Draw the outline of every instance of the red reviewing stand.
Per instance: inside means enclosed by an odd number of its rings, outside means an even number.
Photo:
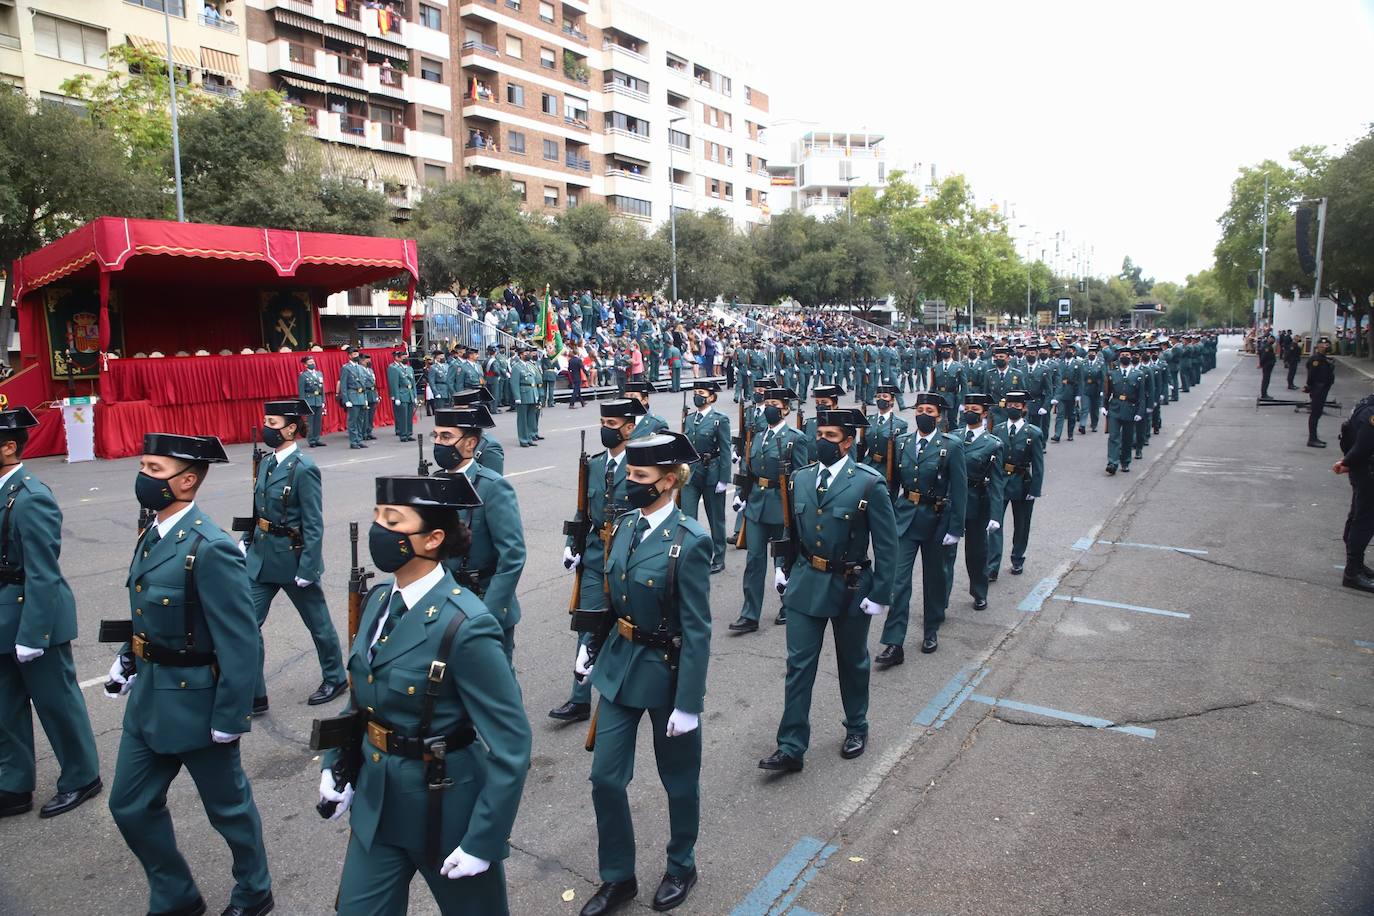
[[[145,431],[218,436],[225,442],[244,442],[261,419],[262,400],[295,396],[303,352],[321,341],[320,312],[329,294],[406,275],[412,302],[418,265],[416,243],[409,240],[103,217],[14,263],[14,285],[21,340],[20,371],[0,387],[12,405],[30,406],[41,418],[27,455],[65,454],[60,411],[39,409],[69,392],[99,395],[95,416],[96,455],[105,459],[138,454]],[[325,432],[344,429],[344,416],[333,396],[345,353],[334,350],[313,352],[326,383]],[[377,426],[394,422],[385,384],[389,349],[371,351],[379,390]],[[144,357],[131,354],[199,350],[231,355]],[[410,306],[404,306],[402,340],[410,341]],[[269,352],[240,353],[244,348]]]

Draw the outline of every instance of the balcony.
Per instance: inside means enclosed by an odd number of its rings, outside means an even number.
[[[317,19],[321,17],[311,0],[267,0],[266,9],[281,8],[302,14]]]
[[[324,52],[280,39],[268,43],[268,70],[294,73],[319,79],[322,67],[318,66],[320,57]]]
[[[590,126],[584,115],[580,118],[573,116],[565,115],[564,120],[565,124],[578,129],[590,131]]]
[[[648,60],[646,56],[638,51],[611,41],[604,41],[602,48],[603,51],[610,51],[647,64]]]
[[[382,148],[397,152],[406,153],[406,128],[403,124],[387,123],[379,123],[379,137]]]
[[[470,79],[461,97],[467,101],[474,101],[491,104],[495,104],[497,100],[493,90],[487,85],[478,81],[475,87],[475,90]]]
[[[687,185],[673,181],[669,186],[677,193],[685,194],[689,195],[692,194],[692,189]]]
[[[367,65],[365,72],[365,91],[389,96],[400,99],[405,98],[405,76],[404,72],[392,67],[381,67],[373,65]]]
[[[368,133],[368,122],[364,116],[341,113],[329,113],[337,116],[339,125],[340,139],[346,142],[366,144]]]
[[[572,153],[567,153],[565,157],[565,165],[569,168],[585,172],[590,172],[591,164],[590,159],[582,158]]]
[[[499,57],[500,53],[497,47],[478,41],[466,41],[460,45],[460,53],[464,54],[473,53],[484,53]]]
[[[603,92],[623,95],[636,100],[647,103],[651,100],[647,93],[637,90],[616,82],[612,82],[603,85]]]
[[[236,98],[241,94],[237,88],[217,83],[210,83],[202,83],[201,88],[204,92],[224,98]]]
[[[323,69],[322,77],[328,82],[337,82],[342,85],[351,86],[359,89],[364,88],[364,64],[363,60],[325,52],[325,65]],[[333,73],[330,66],[328,58],[333,58]]]
[[[605,171],[605,176],[609,178],[621,178],[646,183],[650,183],[650,178],[645,174],[628,170],[624,168],[616,167],[610,167]]]
[[[582,43],[588,43],[589,39],[586,33],[585,33],[572,24],[565,22],[562,27],[563,33]]]
[[[238,34],[239,30],[239,26],[234,22],[222,18],[218,16],[208,16],[201,14],[199,18],[200,23],[205,26],[218,29],[226,32],[230,34]]]
[[[0,34],[0,48],[5,48],[15,50],[21,50],[21,45],[20,40],[18,36],[5,34]]]
[[[607,126],[603,132],[610,136],[621,136],[638,140],[644,142],[650,142],[650,137],[646,134],[639,133],[620,128]]]

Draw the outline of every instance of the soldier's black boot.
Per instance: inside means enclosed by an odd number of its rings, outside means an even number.
[[[1348,557],[1341,584],[1345,587],[1367,592],[1374,593],[1374,577],[1369,576],[1361,558]]]

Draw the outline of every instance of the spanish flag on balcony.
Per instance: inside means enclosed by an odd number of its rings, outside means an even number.
[[[336,12],[340,14],[348,14],[348,0],[335,0],[335,4]]]
[[[534,338],[536,342],[554,341],[554,356],[558,355],[563,350],[563,342],[551,304],[550,297],[550,286],[546,284],[545,293],[541,302]]]

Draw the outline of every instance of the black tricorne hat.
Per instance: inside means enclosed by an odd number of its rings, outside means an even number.
[[[939,394],[931,392],[920,392],[917,397],[917,405],[934,405],[943,409],[949,407],[944,397]]]
[[[875,394],[883,394],[895,396],[898,394],[898,390],[897,386],[889,384],[880,384],[876,386]]]
[[[1022,390],[1012,390],[1004,393],[1002,400],[1004,404],[1012,402],[1025,403],[1029,400],[1029,396],[1027,392]]]
[[[691,387],[695,390],[702,390],[717,393],[721,390],[719,383],[712,380],[694,380]]]
[[[819,397],[837,400],[841,398],[845,393],[841,385],[817,385],[812,390],[812,394],[813,398]]]
[[[664,432],[627,443],[626,450],[628,464],[632,466],[669,466],[699,461],[700,455],[685,435],[673,432]]]
[[[496,427],[495,421],[487,407],[483,404],[477,404],[471,406],[434,410],[434,426],[439,427],[474,429],[487,429]]]
[[[988,395],[980,393],[971,393],[964,396],[963,401],[964,405],[969,405],[980,406],[986,408],[991,406],[995,403],[993,398]]]
[[[785,387],[770,387],[765,393],[764,400],[777,400],[789,402],[797,399],[797,394],[790,389]]]
[[[652,394],[654,390],[650,383],[642,381],[625,382],[624,391],[628,393],[642,394],[647,395]]]
[[[37,419],[27,407],[21,406],[13,409],[0,410],[0,432],[32,428],[38,425]]]
[[[191,436],[163,433],[147,433],[144,438],[143,455],[169,457],[194,462],[227,463],[229,459],[220,440],[213,436]]]
[[[867,418],[861,410],[854,408],[843,408],[832,410],[819,410],[816,416],[817,427],[834,426],[845,428],[852,435],[858,428],[866,426]]]
[[[264,402],[264,416],[298,417],[310,414],[310,409],[304,400],[298,399],[284,399]]]
[[[476,508],[482,506],[482,501],[466,474],[443,474],[433,477],[407,476],[376,477],[376,504],[381,505],[396,505],[453,509]]]
[[[484,387],[466,389],[455,393],[451,399],[454,406],[463,407],[484,403],[491,403],[494,399],[490,390]]]
[[[600,416],[604,418],[634,418],[646,414],[645,408],[638,401],[631,399],[614,399],[601,402],[600,409]]]

